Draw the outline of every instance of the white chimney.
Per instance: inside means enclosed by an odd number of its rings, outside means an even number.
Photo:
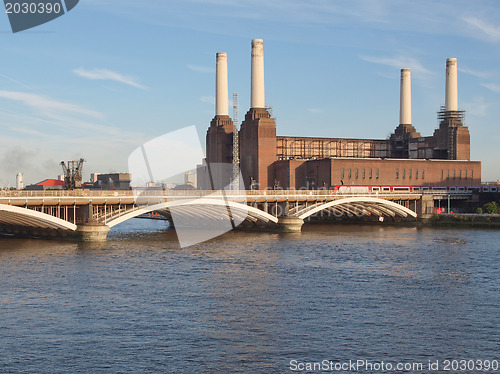
[[[251,70],[251,108],[265,108],[265,97],[264,74],[263,39],[252,39]]]
[[[223,52],[216,53],[216,115],[228,115],[228,84],[227,61],[227,54]]]
[[[445,111],[458,111],[458,100],[457,77],[457,58],[448,58],[446,62],[446,77],[445,100]]]
[[[23,176],[21,173],[18,173],[16,176],[16,189],[18,190],[22,190],[24,189]]]
[[[401,76],[400,99],[400,124],[411,124],[411,76],[410,69],[401,69]]]

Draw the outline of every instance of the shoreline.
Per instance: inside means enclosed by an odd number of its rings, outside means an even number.
[[[472,227],[489,228],[500,229],[500,215],[484,214],[462,213],[464,214],[434,214],[429,218],[418,220],[422,225],[427,226],[462,227]]]

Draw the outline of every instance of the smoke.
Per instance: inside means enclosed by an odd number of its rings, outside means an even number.
[[[30,168],[32,163],[36,156],[36,152],[30,150],[15,148],[16,149],[11,149],[4,152],[0,159],[0,171],[3,173],[14,173]]]
[[[20,172],[24,175],[25,183],[34,183],[47,178],[52,178],[57,175],[58,163],[51,159],[40,160],[39,152],[36,150],[17,147],[15,148],[9,148],[0,154],[0,181],[3,187],[15,185],[15,180],[16,174]]]

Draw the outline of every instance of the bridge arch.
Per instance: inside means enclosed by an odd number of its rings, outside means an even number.
[[[0,223],[8,225],[14,225],[52,229],[60,229],[72,231],[76,231],[77,225],[45,213],[22,207],[0,204]]]
[[[405,218],[409,216],[417,219],[417,214],[411,210],[399,204],[384,199],[369,197],[351,197],[333,201],[319,205],[308,207],[298,211],[296,215],[301,219],[304,219],[316,213],[326,209],[335,207],[346,206],[349,210],[354,209],[354,210],[359,209],[359,205],[367,208],[367,210],[375,212],[385,213],[389,215],[398,215]]]
[[[152,205],[140,207],[134,210],[118,216],[112,217],[106,220],[106,224],[111,228],[125,221],[138,216],[155,211],[160,211],[175,207],[178,208],[186,208],[186,214],[191,214],[201,216],[206,213],[200,207],[218,206],[219,207],[229,207],[232,215],[238,217],[242,221],[249,216],[256,219],[266,222],[270,221],[276,223],[278,222],[278,218],[270,214],[251,206],[233,201],[224,201],[223,199],[203,198],[198,199],[180,200],[160,203]]]

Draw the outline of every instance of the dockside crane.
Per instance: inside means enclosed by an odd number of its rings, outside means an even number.
[[[62,166],[63,172],[64,177],[65,187],[68,190],[78,189],[82,187],[82,177],[83,163],[86,161],[82,158],[77,161],[69,161],[67,166],[63,160],[60,165]]]

